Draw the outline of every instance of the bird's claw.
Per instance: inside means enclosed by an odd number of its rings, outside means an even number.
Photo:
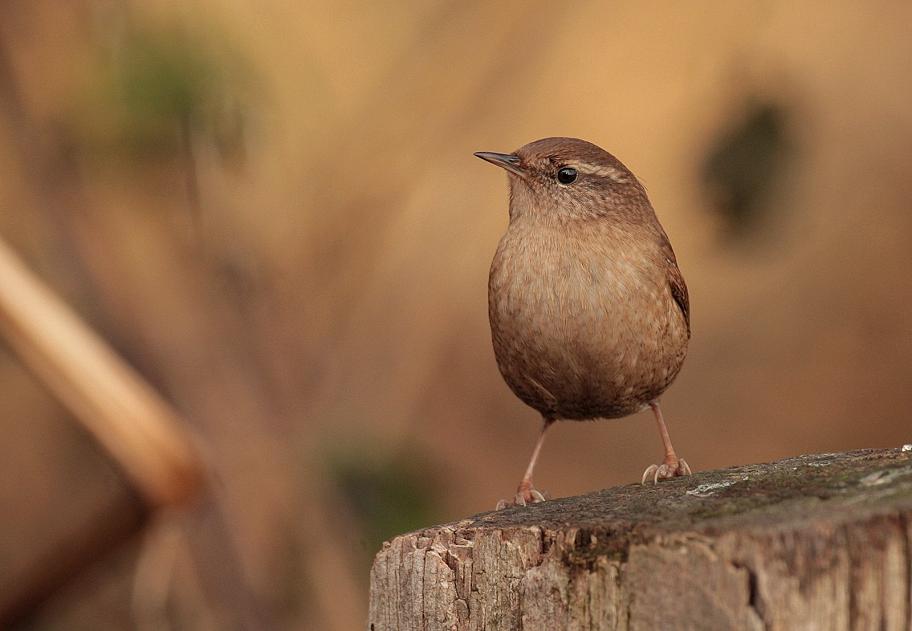
[[[690,467],[684,459],[678,459],[670,460],[668,459],[660,465],[653,464],[646,469],[642,477],[642,484],[646,484],[651,480],[655,485],[661,480],[665,480],[692,474]]]
[[[532,503],[538,503],[546,501],[547,497],[541,492],[536,489],[530,489],[531,500],[526,500]]]
[[[515,506],[528,506],[526,505],[547,501],[548,497],[545,494],[530,486],[520,485],[512,501],[502,499],[498,501],[495,510],[501,510],[508,507]]]

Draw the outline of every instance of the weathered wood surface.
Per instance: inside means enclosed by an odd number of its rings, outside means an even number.
[[[554,500],[526,508],[512,508],[400,536],[384,544],[371,570],[369,630],[609,630],[740,629],[837,631],[845,629],[910,630],[910,575],[912,571],[912,452],[895,449],[803,456],[772,463],[705,472],[651,486],[627,485],[583,496]]]

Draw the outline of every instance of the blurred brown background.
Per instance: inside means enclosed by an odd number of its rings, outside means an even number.
[[[538,430],[538,418],[503,385],[491,352],[486,309],[487,267],[507,220],[505,176],[472,157],[475,150],[509,151],[544,135],[585,137],[617,155],[645,181],[690,286],[694,332],[688,362],[663,402],[677,449],[698,470],[769,460],[792,454],[901,444],[912,440],[908,412],[912,399],[912,178],[908,167],[912,139],[912,4],[793,2],[610,3],[472,2],[331,3],[218,0],[16,0],[0,5],[0,235],[183,413],[206,450],[232,556],[203,553],[212,532],[204,520],[164,515],[141,540],[84,574],[27,626],[36,629],[246,629],[244,606],[265,629],[351,629],[365,624],[368,563],[379,542],[397,532],[490,509],[514,489]],[[105,456],[4,346],[0,348],[0,576],[30,562],[59,528],[99,509],[122,482]],[[559,497],[632,481],[662,453],[652,419],[645,414],[614,422],[559,425],[549,437],[536,477],[540,487]]]

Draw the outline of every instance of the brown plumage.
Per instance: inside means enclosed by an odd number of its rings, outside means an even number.
[[[553,421],[622,417],[652,406],[665,444],[665,462],[649,468],[643,478],[657,480],[690,473],[686,463],[673,453],[657,400],[677,375],[685,358],[690,332],[688,292],[668,239],[659,223],[642,184],[618,159],[595,145],[573,138],[547,138],[530,143],[512,154],[476,153],[479,157],[508,170],[510,186],[510,224],[500,242],[492,264],[489,283],[489,315],[497,364],[507,384],[520,399],[541,413],[545,424],[515,501],[523,504],[544,499],[532,486],[531,475],[545,431]]]

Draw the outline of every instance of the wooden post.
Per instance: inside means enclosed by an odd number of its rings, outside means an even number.
[[[630,485],[531,506],[494,512],[396,537],[377,554],[371,574],[369,627],[370,631],[448,630],[779,630],[910,629],[910,575],[912,571],[912,451],[897,449],[803,456],[772,463],[705,472],[653,486]]]

